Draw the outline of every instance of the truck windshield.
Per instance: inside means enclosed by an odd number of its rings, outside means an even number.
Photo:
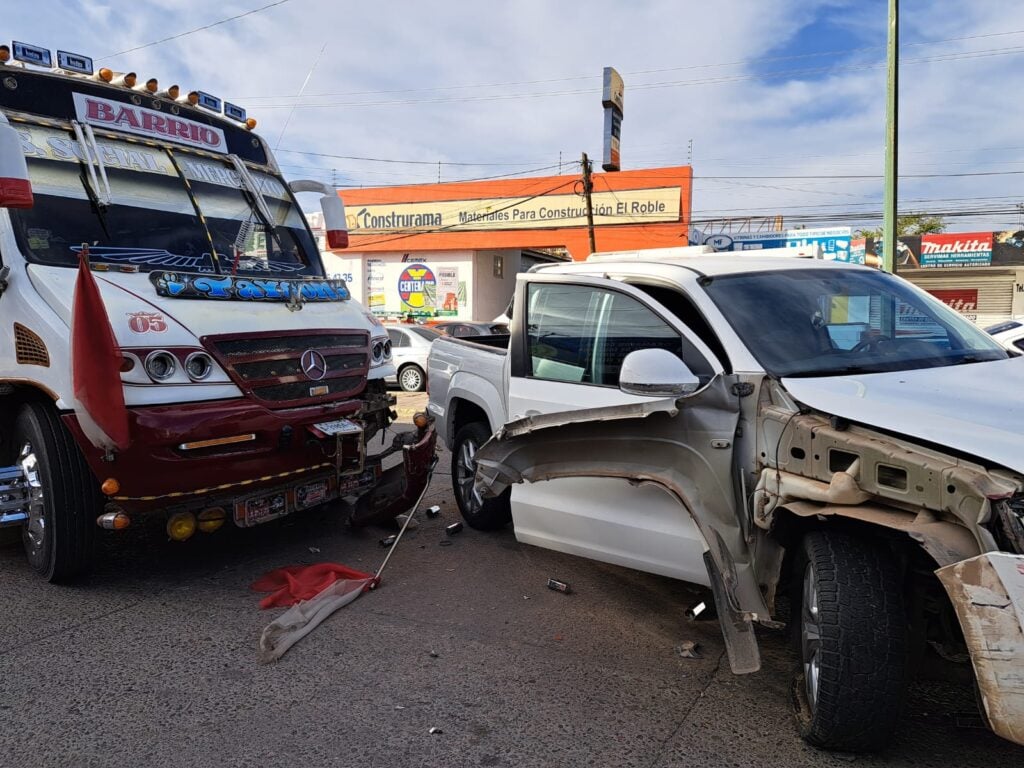
[[[1009,355],[990,337],[946,305],[903,280],[883,272],[849,269],[837,270],[817,268],[714,276],[704,288],[766,371],[777,376],[823,376],[916,369],[1003,359]]]
[[[10,211],[19,245],[29,261],[60,266],[77,266],[77,254],[83,242],[88,244],[91,261],[135,265],[142,271],[171,270],[261,275],[322,276],[323,272],[315,244],[286,184],[268,172],[249,169],[252,179],[267,205],[259,206],[229,160],[105,136],[96,138],[106,171],[106,184],[96,164],[96,178],[88,172],[82,149],[71,133],[53,127],[18,126],[36,199],[32,209]],[[109,184],[109,205],[103,202]]]

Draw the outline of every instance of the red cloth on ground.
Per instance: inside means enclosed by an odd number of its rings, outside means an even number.
[[[265,609],[275,607],[287,607],[311,598],[335,582],[341,580],[353,580],[374,579],[371,575],[335,563],[319,563],[305,566],[290,566],[274,570],[265,574],[251,585],[251,590],[272,593],[260,601],[260,608]],[[370,583],[363,590],[369,589]]]

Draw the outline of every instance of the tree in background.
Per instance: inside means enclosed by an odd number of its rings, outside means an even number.
[[[896,236],[915,236],[945,232],[946,224],[941,216],[931,216],[924,214],[908,214],[897,217]],[[857,237],[882,239],[883,233],[882,226],[874,229],[861,229],[857,231]]]

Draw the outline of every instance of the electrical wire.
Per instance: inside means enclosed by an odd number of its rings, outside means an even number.
[[[343,107],[347,108],[500,101],[581,95],[590,95],[599,92],[599,87],[569,90],[417,99],[404,99],[369,101],[355,101],[266,104],[259,105],[260,110],[300,108],[310,109]],[[631,92],[655,89],[728,84],[756,80],[769,80],[787,77],[869,70],[887,67],[886,61],[867,64],[846,65],[794,70],[783,70],[690,80],[661,82],[631,85]],[[1024,53],[1024,46],[1018,47],[949,54],[901,61],[901,67],[918,64],[954,61]]]
[[[276,0],[276,1],[260,7],[195,28],[191,30],[167,37],[151,42],[97,58],[97,61],[102,61],[178,39],[261,12],[265,10],[291,2],[291,0]]]
[[[470,84],[424,88],[373,90],[310,94],[309,98],[328,98],[405,93],[422,93],[477,89],[506,88],[511,86],[532,85],[600,79],[596,74],[543,79],[480,84]],[[761,65],[767,63],[885,50],[885,46],[871,46],[859,48],[812,52],[803,54],[745,59],[709,64],[698,64],[623,72],[623,76],[629,76],[746,65]],[[1024,34],[1024,29],[901,44],[901,49],[921,46],[933,46],[947,43],[994,37],[1001,37]],[[289,95],[251,95],[230,97],[238,100],[251,101],[262,99],[294,98]]]

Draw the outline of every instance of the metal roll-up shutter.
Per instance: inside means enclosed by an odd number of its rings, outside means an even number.
[[[958,270],[956,274],[922,274],[923,270],[915,270],[913,275],[901,274],[909,280],[952,306],[964,316],[980,326],[987,326],[1011,316],[1016,271],[1004,270],[966,273]]]

